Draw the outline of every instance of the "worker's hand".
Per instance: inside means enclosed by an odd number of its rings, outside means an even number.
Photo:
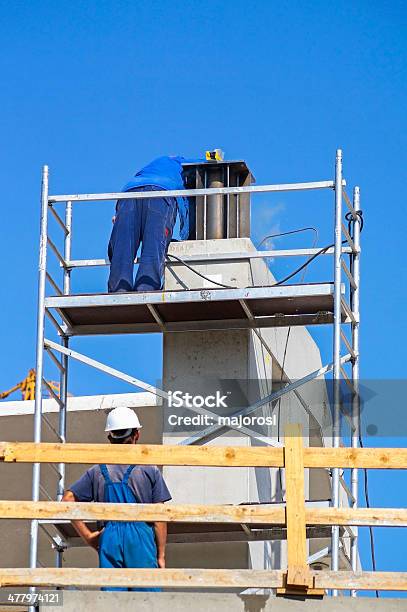
[[[97,551],[98,551],[99,547],[99,542],[100,536],[103,531],[103,528],[102,530],[98,530],[90,533],[87,537],[86,540],[87,544],[93,548]]]
[[[112,218],[112,224],[114,224],[116,220],[116,216],[115,214]]]
[[[157,560],[158,564],[158,567],[163,569],[164,568],[166,567],[165,560],[165,556],[163,555],[159,556],[158,556]]]

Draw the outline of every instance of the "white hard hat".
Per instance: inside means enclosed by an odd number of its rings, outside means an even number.
[[[120,430],[127,430],[121,434],[123,435],[117,436],[113,434],[113,437],[118,437],[122,438],[128,437],[133,429],[140,429],[142,428],[137,415],[132,409],[124,406],[120,406],[115,408],[109,412],[106,422],[105,432],[114,432]]]

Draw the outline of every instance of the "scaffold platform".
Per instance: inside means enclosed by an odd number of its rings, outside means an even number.
[[[271,327],[332,323],[334,314],[334,283],[324,283],[226,289],[219,288],[211,289],[164,291],[105,294],[71,295],[45,298],[45,307],[58,313],[66,325],[66,333],[71,336],[98,334],[169,332],[220,329],[233,329]],[[344,323],[347,316],[346,310],[342,307],[342,319]],[[342,284],[341,290],[342,296],[346,290]]]

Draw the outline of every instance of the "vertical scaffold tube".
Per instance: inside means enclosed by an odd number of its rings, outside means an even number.
[[[34,411],[34,442],[37,443],[41,441],[42,408],[42,390],[44,343],[45,301],[46,277],[47,241],[48,199],[48,166],[44,166],[42,173],[41,208],[40,235],[39,266],[37,320],[36,366],[35,406]],[[31,521],[30,542],[30,567],[34,569],[37,565],[38,535],[38,520]],[[32,485],[32,501],[39,501],[40,485],[40,464],[36,462],[33,466]]]
[[[340,336],[341,326],[341,267],[342,245],[342,152],[339,148],[336,153],[335,186],[335,233],[334,256],[334,322],[333,345],[333,367],[334,403],[333,428],[333,447],[338,448],[340,439],[340,379],[341,373],[340,352],[341,340]],[[332,571],[338,571],[339,567],[339,526],[332,526],[331,555],[331,567]],[[339,507],[339,468],[334,467],[332,473],[332,507]],[[338,595],[336,588],[332,593],[334,597]]]
[[[68,369],[69,359],[67,355],[62,355],[61,363],[63,368],[60,375],[60,399],[62,403],[59,410],[59,421],[58,432],[60,436],[60,440],[64,443],[66,442],[66,424],[67,412],[68,390]],[[72,222],[72,202],[67,200],[65,212],[65,223],[67,231],[64,244],[64,258],[65,262],[71,260]],[[66,471],[64,463],[60,463],[58,467],[59,477],[57,488],[57,500],[61,502],[65,489],[65,473]],[[64,269],[63,286],[64,295],[70,295],[70,282],[71,270],[67,268]],[[63,547],[56,547],[56,567],[63,567]],[[65,348],[69,348],[69,338],[66,336],[61,339],[61,343]]]
[[[352,436],[352,447],[356,449],[359,445],[360,411],[359,384],[360,373],[359,352],[360,298],[360,218],[355,219],[353,239],[356,251],[353,255],[352,272],[356,286],[352,293],[351,308],[355,318],[355,323],[352,323],[352,347],[355,353],[355,356],[352,363],[352,377],[354,388],[354,396],[352,406],[352,421],[354,430]],[[358,528],[353,526],[354,536],[351,543],[351,564],[353,572],[358,570]],[[358,469],[354,467],[351,471],[351,491],[353,498],[353,507],[358,508]],[[359,187],[355,187],[353,194],[353,206],[356,213],[360,212],[360,192]],[[351,596],[356,597],[356,591],[352,589]]]
[[[62,355],[62,363],[63,369],[60,376],[60,399],[62,403],[59,412],[59,434],[62,442],[66,442],[66,419],[68,391],[68,355]],[[72,224],[72,201],[66,202],[65,217],[65,223],[67,231],[64,244],[64,258],[65,262],[71,260]],[[60,476],[57,491],[57,500],[60,501],[64,493],[65,485],[65,463],[59,463],[59,472]],[[70,280],[71,270],[66,268],[64,270],[63,287],[64,295],[70,295]],[[62,345],[67,349],[69,345],[69,338],[65,336],[61,340]]]

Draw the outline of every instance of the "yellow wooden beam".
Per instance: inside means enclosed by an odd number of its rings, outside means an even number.
[[[5,569],[0,569],[0,587],[34,586],[41,587],[49,586],[56,587],[78,586],[97,587],[107,586],[126,587],[148,587],[155,586],[177,588],[274,588],[282,585],[284,573],[280,570],[232,570],[210,569],[126,569],[72,568],[51,568],[23,569],[19,568]]]
[[[60,463],[97,464],[101,463],[114,464],[163,465],[174,466],[259,467],[283,467],[283,448],[216,446],[140,445],[81,444],[67,443],[28,443],[18,442],[14,443],[0,442],[0,461],[8,462],[43,463]]]
[[[151,522],[155,521],[174,522],[217,523],[245,523],[249,524],[262,523],[285,525],[285,508],[271,505],[204,505],[160,503],[150,504],[128,503],[124,504],[102,503],[94,503],[10,501],[0,501],[0,519],[64,519],[68,520],[103,521],[109,520],[122,521],[142,521]]]
[[[213,588],[280,588],[284,586],[285,571],[279,570],[230,570],[208,569],[119,569],[79,568],[40,568],[34,569],[22,568],[0,569],[0,587],[20,587],[24,586],[51,587],[85,586],[92,587],[112,586],[135,587]],[[407,572],[386,572],[310,571],[313,585],[311,589],[366,590],[386,590],[407,591]]]
[[[148,521],[212,523],[264,523],[280,525],[286,525],[285,507],[266,504],[262,505],[220,505],[168,504],[122,504],[53,502],[11,501],[0,501],[0,519],[40,519],[100,521],[105,520],[127,521],[131,520]],[[398,527],[407,527],[407,509],[369,508],[305,508],[305,521],[307,525],[338,525]]]
[[[331,571],[315,571],[313,574],[315,587],[325,589],[352,590],[373,590],[386,591],[390,590],[401,591],[407,591],[407,572],[374,572],[362,571],[358,572],[342,571],[335,572]]]
[[[286,580],[287,586],[294,585],[304,587],[310,587],[312,583],[307,562],[306,522],[305,513],[304,468],[302,431],[300,425],[290,424],[285,427],[285,446],[284,451],[286,495],[287,552],[287,563],[288,567]]]
[[[307,525],[335,525],[396,527],[407,527],[407,509],[379,508],[307,508],[305,512]]]
[[[306,468],[327,468],[334,467],[349,468],[386,469],[407,469],[407,448],[327,448],[309,447],[304,450],[304,464]]]
[[[286,521],[285,507],[267,504],[261,505],[220,505],[168,504],[133,504],[49,502],[15,501],[0,501],[0,519],[55,519],[96,521],[109,520],[126,521],[133,520],[148,521],[214,523],[264,523],[285,525]],[[307,525],[335,525],[407,527],[407,509],[369,508],[330,508],[305,508],[305,521]]]
[[[146,445],[73,444],[46,443],[0,442],[0,461],[9,462],[38,463],[67,463],[94,464],[98,463],[182,466],[251,467],[283,467],[283,448],[266,447],[202,446]],[[304,468],[327,468],[331,467],[381,469],[407,469],[407,448],[331,448],[312,447],[304,449]]]

